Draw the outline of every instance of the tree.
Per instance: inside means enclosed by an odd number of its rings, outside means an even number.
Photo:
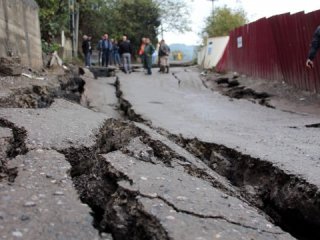
[[[40,9],[39,14],[41,30],[41,34],[42,38],[43,39],[48,42],[50,42],[52,37],[56,36],[61,30],[66,30],[68,27],[68,1],[64,0],[35,0],[38,4]]]
[[[226,6],[222,6],[224,7],[220,7],[216,8],[214,12],[207,18],[205,27],[202,32],[203,33],[207,33],[210,37],[219,36],[224,36],[229,35],[230,31],[234,29],[247,23],[248,22],[246,14],[243,9],[238,9],[234,10]]]
[[[75,0],[79,5],[80,13],[79,26],[80,24],[79,35],[88,34],[92,35],[94,43],[98,41],[103,33],[107,33],[113,38],[119,39],[123,34],[127,34],[133,45],[137,47],[140,43],[140,39],[144,36],[149,37],[152,41],[156,41],[159,33],[165,31],[174,31],[183,32],[189,30],[189,15],[187,5],[184,0]],[[42,37],[47,43],[62,31],[61,30],[68,32],[70,19],[69,12],[69,0],[36,0],[40,8],[40,20]]]
[[[133,46],[138,47],[140,43],[140,40],[143,36],[147,36],[155,41],[158,33],[157,30],[160,25],[160,12],[158,7],[153,0],[97,0],[88,0],[81,3],[80,1],[80,29],[82,34],[91,34],[94,40],[98,41],[103,33],[108,33],[110,37],[119,40],[123,34],[127,34]]]
[[[160,11],[161,28],[159,32],[177,31],[181,33],[191,30],[190,25],[191,21],[190,20],[190,13],[186,3],[184,0],[157,0],[155,1]]]

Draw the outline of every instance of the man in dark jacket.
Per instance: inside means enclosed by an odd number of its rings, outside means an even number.
[[[122,57],[124,70],[125,73],[131,73],[131,54],[132,52],[131,45],[126,35],[124,35],[122,41],[119,46],[119,52]]]
[[[314,63],[313,61],[320,46],[320,26],[318,26],[313,36],[312,43],[311,41],[311,46],[309,51],[308,58],[306,62],[306,66],[309,68],[313,68],[314,67]]]
[[[90,67],[91,65],[91,52],[92,54],[91,42],[90,38],[86,35],[84,35],[83,38],[82,47],[83,53],[85,57],[85,65],[86,67]]]

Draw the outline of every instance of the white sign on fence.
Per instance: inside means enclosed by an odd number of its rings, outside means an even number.
[[[238,48],[242,48],[243,46],[243,41],[242,36],[241,36],[237,38],[237,46]]]

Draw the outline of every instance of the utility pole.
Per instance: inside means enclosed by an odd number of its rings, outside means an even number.
[[[164,39],[164,32],[162,22],[161,25],[161,39]]]
[[[77,57],[78,44],[78,40],[79,14],[79,6],[76,0],[69,0],[69,9],[70,27],[70,31],[72,39],[72,57]]]
[[[218,0],[208,0],[212,2],[212,14],[214,11],[214,2]]]

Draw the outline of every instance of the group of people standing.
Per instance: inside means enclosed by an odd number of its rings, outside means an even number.
[[[131,61],[132,53],[132,48],[131,44],[126,35],[123,35],[122,40],[120,43],[112,39],[110,41],[108,34],[104,34],[99,41],[97,46],[99,62],[99,65],[107,67],[110,64],[118,66],[123,66],[123,71],[126,73],[132,73]],[[156,48],[152,44],[149,38],[143,37],[141,43],[140,48],[138,54],[148,75],[152,75],[152,66],[154,53],[156,52]],[[169,61],[170,49],[163,39],[161,40],[158,46],[158,64],[160,68],[159,72],[165,73],[169,73]],[[91,40],[91,36],[83,35],[82,49],[84,54],[86,67],[90,67],[91,65],[92,45]]]
[[[149,38],[142,38],[141,45],[138,53],[141,59],[143,65],[146,70],[148,75],[152,74],[151,68],[152,69],[153,58],[153,54],[154,54],[156,50],[154,46],[152,44]],[[169,73],[169,60],[170,50],[169,46],[165,43],[165,40],[161,40],[158,47],[158,62],[159,68],[160,66],[159,72],[166,73],[164,72]]]
[[[123,34],[122,40],[119,45],[118,41],[111,39],[110,41],[108,34],[104,34],[99,41],[97,46],[98,54],[98,65],[108,67],[109,64],[119,66],[123,66],[125,73],[131,73],[131,56],[132,50],[130,42],[127,38],[127,36]],[[85,59],[85,67],[91,67],[92,45],[91,40],[91,36],[84,35],[83,37],[82,48]],[[122,62],[120,61],[122,56]]]

